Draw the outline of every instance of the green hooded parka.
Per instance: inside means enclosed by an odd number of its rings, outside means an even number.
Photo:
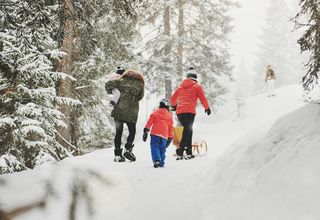
[[[143,98],[144,94],[144,81],[143,77],[138,71],[129,70],[124,73],[120,79],[113,80],[109,81],[105,84],[105,88],[108,94],[112,94],[112,90],[115,88],[119,89],[120,93],[121,93],[120,98],[118,102],[115,106],[111,113],[111,117],[112,117],[116,120],[120,120],[126,122],[132,123],[136,123],[137,121],[139,109],[139,101]]]

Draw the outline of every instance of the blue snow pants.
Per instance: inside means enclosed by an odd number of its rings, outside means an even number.
[[[166,149],[167,139],[165,139],[161,137],[153,135],[151,135],[151,142],[150,142],[152,161],[154,162],[159,161],[160,163],[160,167],[164,167],[166,155]]]

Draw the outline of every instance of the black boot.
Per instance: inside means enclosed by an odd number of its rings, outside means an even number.
[[[160,161],[155,161],[154,164],[154,168],[159,168],[160,166]]]
[[[176,160],[183,160],[184,159],[183,154],[183,150],[182,152],[180,148],[179,147],[176,151],[177,156]]]
[[[114,149],[115,159],[114,157],[114,162],[125,162],[125,159],[122,155],[122,150],[124,149],[119,149],[121,148],[117,149]]]
[[[186,155],[185,159],[187,160],[195,158],[195,156],[191,154],[192,155]]]
[[[129,143],[125,144],[125,150],[124,154],[123,154],[125,158],[131,161],[136,161],[136,157],[135,156],[132,152],[132,150],[134,146],[133,144],[127,144]]]
[[[186,154],[188,155],[192,155],[192,147],[191,146],[187,146],[185,149]]]
[[[186,153],[187,155],[185,159],[192,159],[196,157],[192,154],[192,147],[190,146],[188,147],[186,147]]]

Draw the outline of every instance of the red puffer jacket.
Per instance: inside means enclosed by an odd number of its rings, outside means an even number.
[[[201,103],[205,109],[209,109],[208,102],[205,96],[202,88],[200,84],[199,84],[195,81],[191,79],[187,78],[187,79],[183,80],[179,87],[176,90],[173,94],[171,98],[171,105],[177,107],[176,110],[176,114],[187,113],[191,113],[196,114],[196,109],[197,99],[199,98]]]
[[[166,139],[171,138],[173,138],[173,120],[171,115],[167,109],[163,108],[159,108],[151,114],[145,126],[146,129],[147,127],[150,131],[150,127],[152,126],[150,135],[155,135]]]

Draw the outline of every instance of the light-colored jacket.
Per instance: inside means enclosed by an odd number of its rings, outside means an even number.
[[[113,72],[111,73],[107,76],[107,81],[119,79],[121,76],[121,75]]]
[[[121,94],[119,89],[118,88],[114,88],[112,91],[112,95],[111,100],[112,101],[117,104],[120,98],[120,96]],[[114,73],[110,73],[107,77],[107,81],[111,81],[113,80],[120,79],[122,75],[118,74],[113,72]]]
[[[270,80],[275,80],[276,78],[274,72],[272,68],[267,68],[266,72],[266,76],[265,81]]]

